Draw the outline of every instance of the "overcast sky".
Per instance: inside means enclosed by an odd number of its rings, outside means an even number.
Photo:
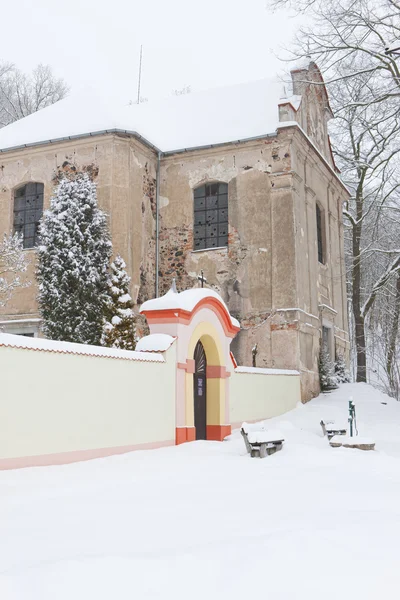
[[[288,45],[299,22],[284,13],[274,14],[267,8],[267,0],[103,0],[69,0],[62,2],[51,0],[18,0],[18,2],[3,2],[1,9],[0,59],[12,62],[24,70],[29,70],[39,63],[50,64],[57,76],[63,77],[75,92],[87,87],[131,100],[136,100],[140,45],[143,44],[142,89],[141,95],[150,99],[160,95],[169,95],[172,90],[189,85],[195,90],[270,76],[282,70],[282,64],[274,55],[282,44]]]

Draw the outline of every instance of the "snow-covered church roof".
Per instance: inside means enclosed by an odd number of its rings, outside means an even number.
[[[124,132],[136,135],[163,152],[169,152],[248,139],[276,133],[277,128],[297,124],[293,122],[279,123],[279,104],[290,102],[298,105],[300,98],[284,98],[283,83],[277,79],[263,79],[256,81],[181,95],[141,104],[129,105],[110,101],[103,97],[73,95],[12,124],[0,129],[0,152],[18,147],[58,141],[64,139],[116,131]]]

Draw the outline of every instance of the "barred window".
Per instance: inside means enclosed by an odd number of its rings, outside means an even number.
[[[228,246],[228,184],[224,183],[213,183],[204,185],[194,190],[194,249],[196,250]]]
[[[23,238],[23,248],[32,248],[36,245],[38,236],[38,226],[43,213],[43,205],[44,185],[41,183],[29,183],[15,190],[14,197],[14,232],[18,232],[22,234]]]
[[[316,218],[317,234],[318,256],[318,261],[323,264],[325,262],[324,251],[323,218],[323,214],[319,205],[316,203]]]

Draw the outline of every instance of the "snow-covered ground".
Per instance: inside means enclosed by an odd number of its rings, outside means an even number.
[[[282,431],[287,441],[282,451],[263,460],[250,458],[237,431],[226,442],[198,442],[165,449],[134,453],[72,465],[0,472],[0,600],[53,600],[212,599],[334,600],[396,599],[400,598],[400,574],[398,550],[400,542],[400,405],[366,385],[347,384],[328,396],[323,396],[267,424]],[[354,395],[360,435],[376,440],[376,452],[347,449],[331,449],[321,433],[320,418],[347,420],[347,398]]]

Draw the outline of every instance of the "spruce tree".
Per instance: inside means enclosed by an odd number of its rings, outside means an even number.
[[[96,187],[87,174],[79,174],[75,180],[62,179],[51,200],[51,207],[44,214],[40,228],[40,241],[38,251],[38,263],[37,276],[39,284],[38,302],[43,320],[43,331],[49,339],[98,345],[101,341],[105,305],[107,297],[108,267],[112,249],[105,213],[98,208],[97,201]]]
[[[118,255],[111,265],[111,273],[108,284],[108,292],[107,315],[103,330],[102,345],[110,347],[128,350],[134,350],[135,346],[135,328],[133,310],[133,302],[129,293],[130,279],[126,272],[126,265],[122,257]]]
[[[325,391],[337,388],[337,385],[333,370],[333,364],[331,360],[330,355],[325,345],[322,345],[320,352],[319,361],[319,370],[320,386],[322,391]]]
[[[334,367],[335,367],[335,375],[337,383],[346,383],[350,382],[350,375],[347,369],[347,366],[343,354],[337,354]]]

